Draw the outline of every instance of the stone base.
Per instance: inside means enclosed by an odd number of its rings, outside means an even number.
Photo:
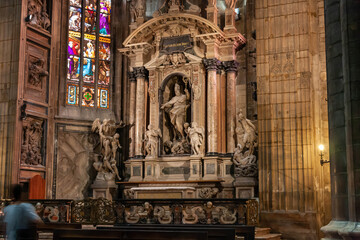
[[[93,198],[105,198],[109,200],[111,200],[115,199],[118,186],[115,184],[114,180],[110,181],[102,181],[96,180],[91,186],[91,187],[93,190]]]
[[[339,221],[335,221],[333,220],[327,225],[322,227],[321,230],[325,235],[325,237],[321,239],[324,240],[346,239],[351,240],[360,239],[360,223],[358,222]]]
[[[236,177],[235,179],[234,186],[236,190],[235,196],[237,197],[235,198],[242,198],[247,199],[255,197],[255,188],[257,185],[257,179],[254,177]]]

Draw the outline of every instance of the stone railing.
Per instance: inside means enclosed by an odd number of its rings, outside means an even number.
[[[44,222],[80,223],[97,225],[106,224],[228,224],[251,225],[257,225],[258,221],[258,212],[259,208],[257,200],[253,199],[248,200],[244,199],[177,199],[148,199],[120,200],[110,201],[106,199],[100,198],[99,199],[71,200],[34,200],[30,201],[35,207],[37,212]],[[4,200],[0,202],[0,218],[4,207],[10,203]]]

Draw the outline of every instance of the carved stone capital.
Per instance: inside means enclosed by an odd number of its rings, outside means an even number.
[[[219,60],[215,58],[210,58],[212,59],[203,59],[203,63],[207,71],[215,70],[216,72],[219,69],[221,69],[221,61],[219,61]]]
[[[130,70],[128,73],[128,78],[130,82],[136,82],[136,76],[134,71],[131,72]]]
[[[146,78],[148,77],[148,73],[149,73],[147,69],[144,67],[135,67],[133,72],[137,79],[138,78]]]
[[[239,64],[237,61],[233,60],[231,61],[227,61],[223,62],[223,65],[226,72],[237,72]]]

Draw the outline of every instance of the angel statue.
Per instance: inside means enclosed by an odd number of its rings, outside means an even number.
[[[126,125],[121,121],[118,125],[112,120],[108,119],[104,119],[102,123],[99,118],[94,120],[92,127],[92,131],[99,134],[100,138],[100,144],[102,160],[97,159],[93,165],[98,172],[97,179],[100,180],[113,180],[116,175],[119,180],[121,179],[119,175],[118,170],[116,166],[116,155],[117,149],[121,147],[119,140],[120,135],[115,131],[119,128],[122,128]]]
[[[161,139],[162,135],[160,129],[156,129],[152,126],[154,125],[148,125],[148,129],[145,133],[145,140],[144,138],[145,146],[145,150],[147,154],[147,156],[156,157],[156,151],[158,144],[158,140],[159,136]]]
[[[185,130],[188,135],[189,139],[190,137],[191,148],[195,156],[196,155],[200,155],[201,153],[201,147],[204,140],[205,132],[204,128],[202,127],[198,127],[197,123],[196,122],[192,122],[190,128],[189,124],[185,123]]]

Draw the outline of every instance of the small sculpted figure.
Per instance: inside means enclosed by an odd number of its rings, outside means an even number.
[[[194,154],[195,155],[199,155],[203,152],[201,152],[201,147],[204,139],[205,133],[205,131],[203,127],[198,127],[197,123],[196,122],[192,122],[191,125],[191,127],[187,127],[186,131],[188,135],[189,139],[190,137],[191,148]]]
[[[145,146],[146,156],[156,157],[156,152],[158,144],[158,139],[162,137],[162,135],[160,129],[155,129],[152,125],[148,125],[148,129],[145,133],[145,140],[144,138]]]

